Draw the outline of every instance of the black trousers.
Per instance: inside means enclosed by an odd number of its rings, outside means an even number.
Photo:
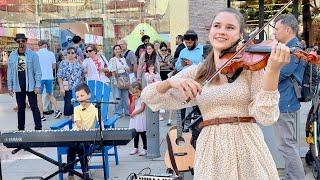
[[[72,92],[71,90],[69,91],[65,91],[64,104],[64,114],[65,116],[69,116],[73,115],[73,105],[71,101],[72,99]]]
[[[88,173],[88,156],[84,154],[88,153],[89,149],[89,146],[85,146],[77,145],[79,146],[70,147],[68,148],[67,153],[67,162],[68,164],[76,160],[76,156],[77,154],[80,159],[80,161],[82,172],[83,173],[85,174],[85,177]],[[73,176],[74,174],[71,172],[69,172],[69,176]],[[73,167],[70,169],[74,169],[74,164]]]
[[[139,146],[138,147],[139,143],[139,135],[140,135],[143,142],[143,149],[147,150],[147,144],[146,131],[142,132],[137,132],[136,136],[134,138],[134,148],[138,148]]]
[[[29,92],[24,91],[20,92],[16,92],[16,100],[18,107],[18,130],[25,130],[25,118],[26,100],[26,96],[28,96],[28,100],[32,111],[35,125],[35,130],[41,130],[42,128],[41,117],[37,102],[37,96],[33,90],[33,92]]]

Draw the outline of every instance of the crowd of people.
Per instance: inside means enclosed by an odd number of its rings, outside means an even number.
[[[273,125],[276,133],[278,147],[285,160],[285,179],[305,179],[304,169],[295,142],[295,121],[300,105],[291,78],[293,76],[299,77],[303,76],[303,67],[294,56],[290,56],[289,47],[302,47],[297,37],[298,23],[295,17],[290,14],[280,15],[275,21],[275,38],[279,43],[273,47],[268,63],[264,69],[257,71],[241,70],[232,83],[228,80],[233,73],[225,75],[220,73],[207,86],[201,86],[224,62],[220,57],[228,49],[241,46],[241,42],[245,35],[245,22],[241,13],[229,7],[218,12],[213,20],[209,36],[211,50],[209,54],[205,54],[204,46],[198,42],[198,34],[193,30],[188,30],[185,34],[176,36],[176,50],[172,57],[168,44],[157,41],[151,43],[148,34],[141,37],[142,44],[134,52],[128,49],[126,40],[121,40],[112,48],[113,52],[112,58],[108,59],[103,55],[99,53],[96,46],[92,44],[86,45],[84,51],[78,46],[82,39],[78,36],[73,37],[74,46],[66,48],[66,55],[57,68],[57,76],[60,95],[64,97],[63,115],[71,117],[74,113],[77,128],[82,129],[92,128],[92,121],[95,117],[90,117],[91,126],[87,127],[77,121],[81,112],[73,107],[71,102],[73,89],[87,97],[90,93],[83,83],[87,80],[98,80],[111,85],[113,99],[119,103],[115,106],[114,114],[130,117],[130,127],[136,129],[138,133],[134,140],[134,146],[130,154],[143,156],[147,155],[146,120],[146,105],[155,111],[160,110],[160,120],[163,120],[163,113],[168,110],[169,117],[166,124],[171,125],[172,119],[172,110],[181,109],[182,120],[185,116],[187,106],[195,109],[198,105],[204,120],[201,125],[202,129],[197,142],[194,179],[279,179],[276,167],[257,122],[263,125]],[[48,41],[39,41],[40,50],[36,53],[26,47],[27,39],[24,34],[17,34],[15,40],[18,44],[18,49],[10,54],[8,68],[8,87],[10,96],[15,94],[18,107],[18,130],[25,130],[25,112],[27,96],[33,114],[36,130],[42,130],[41,120],[46,120],[43,114],[43,107],[40,99],[44,89],[47,94],[55,111],[54,118],[59,118],[62,114],[53,95],[52,87],[54,80],[53,71],[56,67],[56,61],[53,53],[48,50]],[[70,160],[74,159],[74,155],[79,149],[70,149],[69,154]],[[142,139],[143,149],[139,150],[139,135]],[[192,100],[188,103],[183,103],[187,98]],[[89,107],[91,104],[81,104]],[[82,169],[86,174],[88,169]]]

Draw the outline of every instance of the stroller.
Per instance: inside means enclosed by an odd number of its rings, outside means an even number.
[[[305,158],[306,162],[310,167],[311,165],[313,175],[315,179],[320,180],[320,155],[319,157],[320,149],[320,145],[319,147],[320,140],[319,136],[320,128],[320,93],[319,95],[320,89],[319,91],[320,86],[319,85],[315,96],[312,100],[312,106],[308,113],[305,131],[306,131],[306,141],[309,145],[309,150],[306,155]]]

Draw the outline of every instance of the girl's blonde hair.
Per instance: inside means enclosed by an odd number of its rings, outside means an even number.
[[[136,81],[137,82],[133,82],[130,86],[129,91],[130,93],[134,91],[134,90],[138,90],[142,91],[142,87],[141,83],[140,83]]]
[[[212,49],[211,51],[208,55],[203,63],[198,70],[196,75],[195,80],[200,83],[204,82],[205,80],[209,79],[216,70],[214,58],[214,53]],[[237,10],[233,8],[226,8],[219,11],[218,12],[214,17],[212,22],[213,22],[217,15],[223,12],[231,13],[231,14],[235,15],[236,18],[240,26],[240,33],[244,33],[245,27],[245,23],[243,15]],[[213,80],[217,80],[218,79],[218,75],[217,77]]]

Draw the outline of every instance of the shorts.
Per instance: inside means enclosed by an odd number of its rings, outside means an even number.
[[[45,89],[46,87],[46,92],[48,95],[52,95],[53,89],[53,80],[41,80],[41,94],[43,94],[44,87]]]

